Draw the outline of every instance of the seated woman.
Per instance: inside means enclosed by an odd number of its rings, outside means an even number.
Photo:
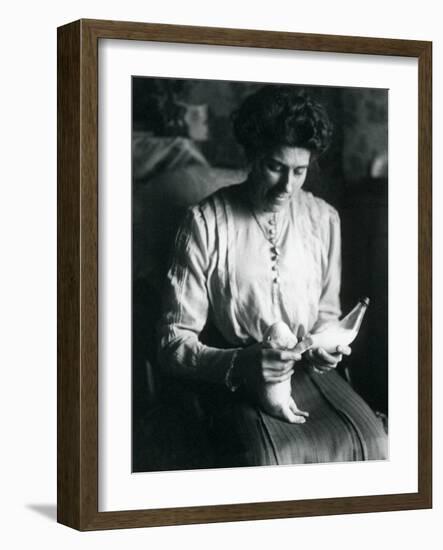
[[[302,189],[311,161],[328,147],[332,127],[323,107],[290,86],[268,85],[249,96],[233,116],[235,136],[244,149],[249,166],[248,178],[242,184],[222,189],[189,210],[176,238],[173,259],[166,281],[163,310],[159,326],[159,359],[165,373],[174,378],[193,382],[199,393],[203,411],[216,453],[216,466],[225,467],[386,459],[387,439],[380,421],[364,401],[335,370],[343,355],[351,352],[349,347],[338,348],[336,353],[328,353],[322,349],[312,349],[302,355],[291,350],[270,348],[263,341],[264,334],[275,322],[284,321],[298,340],[337,320],[341,313],[339,294],[341,274],[340,221],[336,209]],[[260,407],[258,397],[266,384],[278,383],[289,379],[292,386],[291,409],[295,416],[292,422],[267,413]],[[216,329],[217,339],[202,343],[209,324]]]

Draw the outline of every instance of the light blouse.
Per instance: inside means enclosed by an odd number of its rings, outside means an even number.
[[[262,340],[267,327],[280,320],[284,321],[299,338],[337,319],[341,315],[340,304],[341,257],[340,221],[337,211],[323,200],[301,190],[277,217],[273,228],[253,212],[246,197],[245,189],[241,184],[222,189],[189,210],[176,238],[172,263],[166,279],[162,316],[158,326],[160,362],[168,374],[220,383],[225,381],[235,350]],[[208,319],[213,322],[231,348],[221,349],[207,346],[198,339]],[[278,258],[269,239],[269,233],[274,230]]]

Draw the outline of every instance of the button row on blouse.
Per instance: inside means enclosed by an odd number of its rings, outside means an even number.
[[[271,268],[273,272],[273,281],[274,285],[278,285],[280,281],[278,265],[278,263],[280,252],[279,250],[275,244],[274,243],[271,247],[271,258],[272,264]]]
[[[267,228],[268,238],[271,245],[271,259],[272,263],[271,267],[273,274],[273,279],[272,279],[274,290],[273,294],[277,291],[280,281],[280,277],[278,265],[280,251],[275,242],[276,234],[276,222],[275,218],[271,218],[268,223],[271,226]],[[277,298],[276,295],[272,295],[274,300]]]

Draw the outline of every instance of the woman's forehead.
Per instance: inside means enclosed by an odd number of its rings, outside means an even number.
[[[268,159],[271,159],[288,166],[293,166],[308,165],[310,158],[310,151],[304,148],[292,146],[278,146],[270,151],[265,157]]]

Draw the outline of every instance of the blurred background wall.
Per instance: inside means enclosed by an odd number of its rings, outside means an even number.
[[[261,86],[261,83],[248,83],[225,81],[219,81],[137,78],[133,79],[133,131],[144,131],[162,135],[169,133],[160,111],[165,99],[182,101],[188,105],[208,106],[208,137],[200,143],[201,148],[211,165],[235,168],[242,166],[243,156],[233,137],[229,116],[245,97]],[[302,86],[314,97],[324,103],[335,126],[334,140],[328,155],[324,159],[324,164],[328,172],[335,175],[340,184],[344,182],[357,182],[368,175],[371,164],[377,156],[387,152],[388,144],[387,119],[388,109],[388,90],[378,89],[317,87]]]

